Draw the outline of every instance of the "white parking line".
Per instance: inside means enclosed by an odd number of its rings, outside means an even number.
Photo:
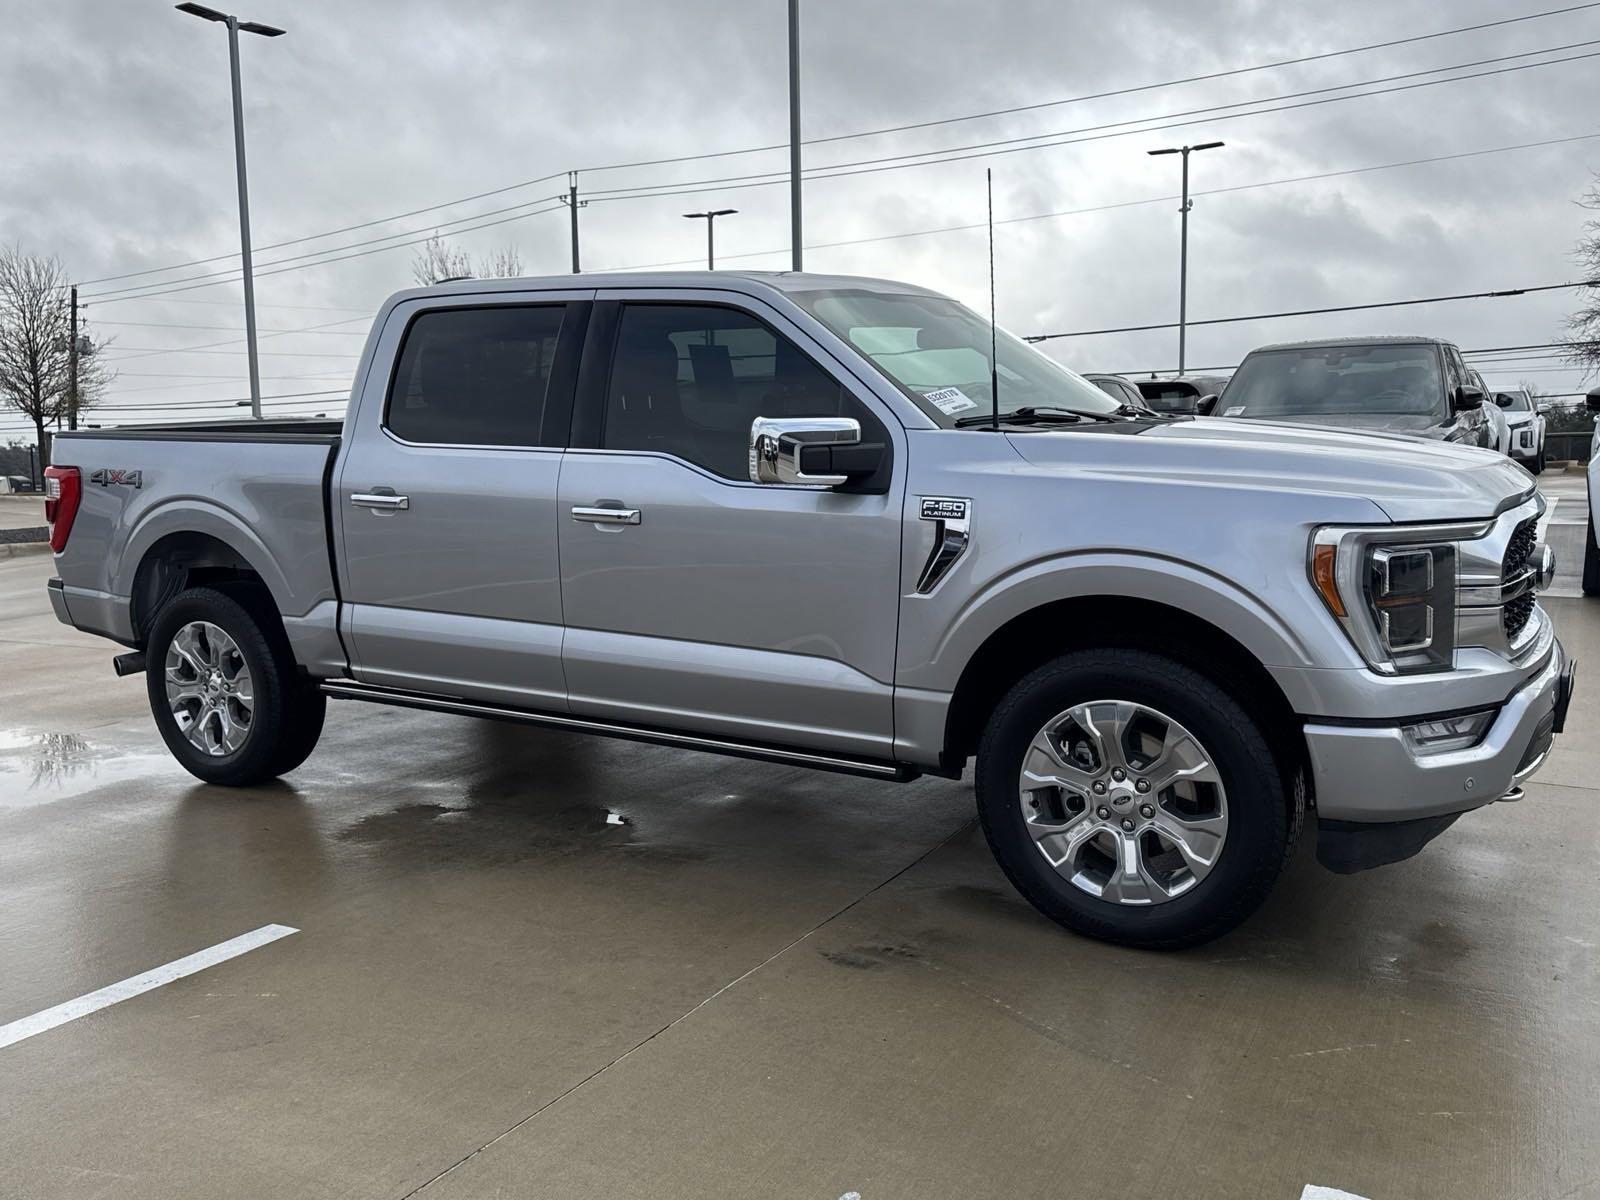
[[[1538,523],[1536,529],[1536,538],[1542,542],[1546,540],[1548,535],[1548,528],[1561,502],[1559,497],[1547,498],[1548,506]]]
[[[1300,1200],[1365,1200],[1365,1198],[1337,1189],[1307,1184],[1301,1195]]]
[[[15,1021],[0,1027],[0,1049],[99,1010],[200,971],[297,932],[296,928],[275,924],[265,926],[85,995]]]

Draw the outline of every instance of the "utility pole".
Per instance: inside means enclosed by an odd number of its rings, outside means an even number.
[[[802,227],[801,161],[800,71],[799,64],[799,0],[788,0],[788,51],[790,142],[790,186],[792,269],[797,272],[803,270]]]
[[[68,360],[68,397],[67,408],[68,430],[76,430],[79,404],[79,346],[78,323],[78,290],[76,285],[72,285],[70,291],[70,306]]]
[[[207,20],[225,24],[228,32],[233,118],[241,241],[241,249],[247,350],[252,416],[258,420],[262,417],[249,215],[238,35],[241,30],[271,38],[281,36],[284,30],[257,22],[241,21],[233,14],[225,14],[197,3],[186,2],[174,6],[180,11]]]
[[[569,191],[564,201],[570,209],[571,270],[574,275],[580,273],[579,230],[578,209],[587,202],[579,201],[578,186],[578,171],[569,171]]]
[[[684,218],[695,219],[702,219],[706,220],[707,238],[707,270],[714,270],[714,222],[717,217],[734,214],[739,210],[729,209],[683,214]]]
[[[1180,306],[1178,328],[1178,374],[1184,373],[1186,357],[1187,234],[1188,216],[1192,203],[1189,198],[1189,157],[1192,152],[1223,147],[1226,143],[1219,141],[1200,144],[1166,148],[1148,151],[1149,156],[1157,156],[1177,153],[1182,155],[1182,182],[1180,252]]]

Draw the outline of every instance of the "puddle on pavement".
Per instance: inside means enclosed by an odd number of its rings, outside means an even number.
[[[0,810],[22,809],[51,802],[155,772],[177,771],[177,766],[163,750],[120,750],[101,745],[79,734],[0,730]]]

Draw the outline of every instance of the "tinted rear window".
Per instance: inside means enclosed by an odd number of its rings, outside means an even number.
[[[418,314],[406,333],[391,389],[385,424],[398,436],[414,443],[539,446],[546,393],[566,306],[552,305],[442,309]]]

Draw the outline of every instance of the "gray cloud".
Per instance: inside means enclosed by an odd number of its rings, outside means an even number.
[[[785,141],[784,9],[780,0],[609,0],[478,3],[259,0],[244,15],[288,28],[282,40],[245,39],[244,70],[256,243],[271,243],[578,167]],[[89,0],[48,6],[5,0],[0,58],[0,236],[61,257],[79,280],[230,253],[237,241],[224,38],[219,30],[147,0]],[[1354,0],[1340,5],[1178,2],[806,0],[803,25],[806,133],[822,136],[1124,87],[1508,15],[1503,3]],[[1600,140],[1198,198],[1193,215],[1191,317],[1211,316],[1548,282],[1566,278],[1581,216],[1571,203],[1600,162]],[[999,218],[1167,196],[1176,192],[1176,163],[1143,155],[1153,144],[1224,137],[1228,148],[1194,159],[1197,190],[1599,131],[1600,77],[1595,60],[1175,130],[807,184],[807,240],[830,243],[983,220],[983,167],[993,166]],[[1157,322],[1176,318],[1177,204],[1166,201],[997,229],[1001,323],[1020,333]],[[820,165],[1061,130],[1332,85],[1600,37],[1600,10],[1257,74],[808,149],[807,164]],[[779,186],[592,204],[582,212],[585,262],[599,269],[698,256],[702,231],[679,214],[709,204],[740,209],[717,230],[723,256],[785,246],[786,190]],[[1191,360],[1228,363],[1259,342],[1337,332],[1422,329],[1473,346],[1549,341],[1558,334],[1567,296],[1549,295],[1193,330]],[[261,325],[286,328],[363,315],[409,278],[409,249],[260,278]],[[988,307],[985,237],[967,231],[810,251],[813,269],[911,278]],[[228,333],[102,324],[124,346],[120,404],[162,398],[156,373],[236,373],[237,382],[172,379],[174,401],[242,395],[243,354],[133,357],[131,348],[197,345]],[[90,308],[91,320],[240,326],[236,284]],[[555,211],[456,238],[471,253],[512,242],[529,272],[562,272],[567,264],[565,212]],[[278,357],[280,352],[354,355],[359,336],[305,333],[266,341],[268,392],[307,390],[303,375],[339,374],[353,359]],[[1049,343],[1049,351],[1081,369],[1170,365],[1176,337],[1163,331]],[[784,151],[583,175],[585,187],[623,186],[783,169]],[[390,225],[261,254],[263,261],[555,195],[555,181]],[[766,269],[787,265],[782,253],[723,262]],[[1551,389],[1574,390],[1576,375],[1546,373]]]

